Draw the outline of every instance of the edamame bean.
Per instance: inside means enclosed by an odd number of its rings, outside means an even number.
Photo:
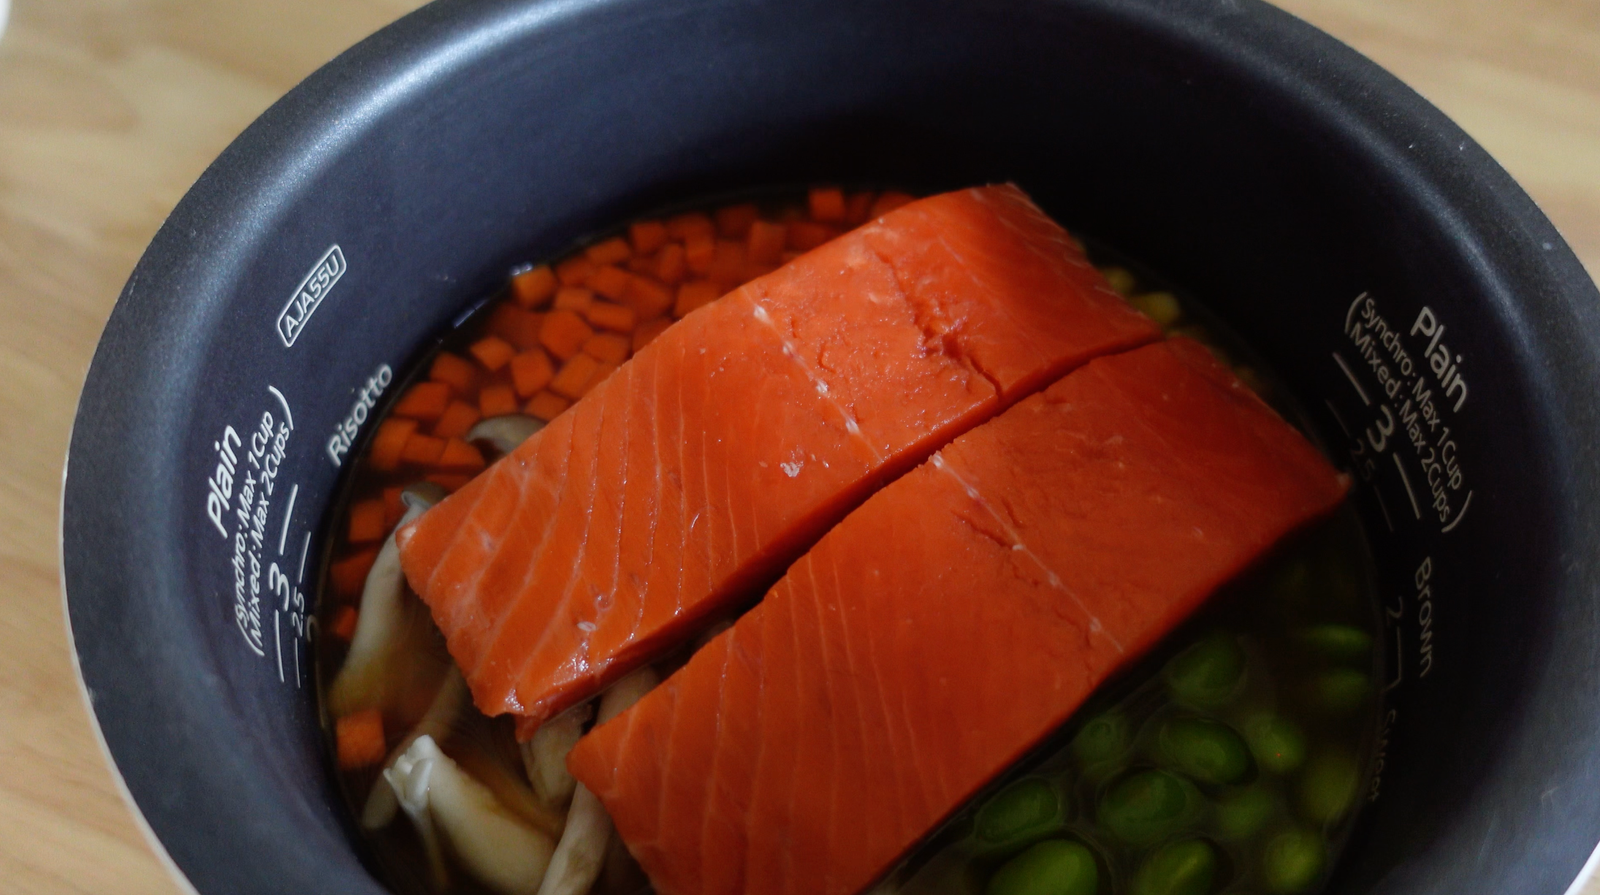
[[[990,879],[985,889],[985,895],[1094,895],[1098,888],[1099,871],[1093,853],[1080,842],[1055,839],[1038,843],[1004,864]]]
[[[1310,689],[1313,702],[1326,713],[1335,717],[1346,717],[1358,710],[1365,704],[1371,692],[1371,681],[1367,674],[1352,669],[1340,668],[1319,673],[1310,681]]]
[[[1258,785],[1221,796],[1214,805],[1212,827],[1218,839],[1225,842],[1241,842],[1255,836],[1279,810],[1278,801],[1271,793]]]
[[[1198,818],[1202,805],[1200,794],[1191,783],[1175,774],[1161,770],[1145,770],[1128,775],[1112,785],[1100,802],[1098,816],[1100,824],[1117,838],[1136,846],[1153,844],[1192,823]]]
[[[1243,725],[1243,734],[1257,763],[1268,772],[1281,775],[1290,773],[1299,768],[1305,759],[1306,745],[1305,736],[1299,727],[1290,720],[1276,715],[1263,713],[1252,717]]]
[[[1212,890],[1218,871],[1218,856],[1214,847],[1204,840],[1193,839],[1165,845],[1144,861],[1133,876],[1132,895],[1208,895]]]
[[[1110,710],[1096,717],[1085,724],[1072,741],[1071,748],[1074,756],[1085,766],[1099,765],[1120,758],[1126,751],[1131,740],[1131,734],[1126,716],[1118,710]]]
[[[1010,785],[993,797],[978,810],[975,819],[974,834],[980,846],[986,849],[1015,849],[1029,844],[1058,830],[1065,811],[1064,798],[1048,781],[1038,778],[1026,778]]]
[[[1359,768],[1353,756],[1343,749],[1330,749],[1315,756],[1308,763],[1301,777],[1299,790],[1301,811],[1308,820],[1322,824],[1330,824],[1341,818],[1354,802],[1359,780]]]
[[[1216,633],[1193,645],[1172,659],[1164,669],[1164,676],[1173,698],[1181,704],[1197,708],[1215,708],[1227,704],[1239,691],[1245,674],[1246,658],[1236,639],[1230,634]]]
[[[1163,761],[1193,779],[1207,784],[1232,784],[1244,781],[1253,771],[1250,749],[1238,733],[1224,723],[1206,718],[1179,716],[1163,722],[1158,734],[1157,747]]]
[[[1309,831],[1291,830],[1280,834],[1269,840],[1262,853],[1261,864],[1263,881],[1268,891],[1277,895],[1292,895],[1306,890],[1321,874],[1326,858],[1326,846],[1321,837]]]
[[[1299,632],[1297,640],[1321,656],[1334,662],[1364,663],[1370,659],[1374,639],[1369,633],[1353,626],[1341,624],[1323,624],[1310,627]]]

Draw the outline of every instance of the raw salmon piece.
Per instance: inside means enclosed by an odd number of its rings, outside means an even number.
[[[688,315],[522,446],[399,534],[404,572],[432,611],[483,712],[521,714],[523,733],[757,596],[782,570],[861,500],[953,438],[1064,372],[1094,357],[1150,342],[1158,331],[1112,292],[1069,237],[1013,187],[1001,185],[941,195],[907,205]]]
[[[958,440],[856,509],[795,564],[759,604],[635,707],[582,739],[569,758],[570,769],[601,799],[660,895],[852,895],[871,884],[939,822],[1065,721],[1105,679],[1143,654],[1223,584],[1295,530],[1334,511],[1348,484],[1306,441],[1192,341],[1176,340],[1095,361]]]

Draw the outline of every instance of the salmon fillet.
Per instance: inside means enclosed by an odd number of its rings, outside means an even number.
[[[519,714],[523,734],[759,595],[788,564],[865,497],[959,434],[1086,360],[1152,341],[1159,331],[1112,292],[1068,235],[1011,185],[942,194],[904,206],[689,314],[535,436],[398,535],[404,573],[432,612],[482,711]]]
[[[1104,680],[1154,645],[1219,587],[1291,532],[1334,510],[1348,483],[1299,435],[1193,341],[1175,340],[1093,362],[949,445],[926,463],[868,499],[790,568],[765,599],[635,707],[584,737],[570,755],[570,770],[600,798],[660,895],[850,895],[872,884],[933,827],[1064,722]]]

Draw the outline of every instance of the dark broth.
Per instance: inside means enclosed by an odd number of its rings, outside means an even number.
[[[1093,895],[1204,895],[1316,891],[1325,882],[1362,802],[1380,714],[1381,634],[1365,538],[1349,508],[1283,546],[1219,594],[1157,650],[1103,686],[1063,729],[955,814],[884,879],[874,892]],[[451,492],[469,480],[476,463],[451,442],[494,411],[550,418],[671,320],[772,267],[767,258],[732,257],[754,219],[789,230],[779,264],[813,244],[907,197],[862,192],[845,194],[846,219],[818,222],[796,195],[723,206],[693,227],[712,229],[716,268],[707,265],[702,235],[695,270],[674,271],[664,249],[611,262],[614,270],[651,281],[632,292],[609,281],[593,331],[618,336],[595,343],[592,381],[581,387],[541,379],[571,364],[540,346],[539,330],[552,298],[529,302],[527,283],[544,275],[517,270],[507,288],[480,305],[413,364],[349,470],[343,498],[333,509],[319,604],[318,681],[323,695],[345,662],[365,576],[404,511],[401,490],[422,480]],[[1287,419],[1311,434],[1285,387],[1202,306],[1107,251],[1091,251],[1113,285],[1166,330],[1205,342]],[[421,839],[402,813],[377,831],[358,823],[383,762],[333,763],[375,872],[399,893],[435,891]],[[451,667],[445,644],[408,586],[401,596],[412,658],[404,672],[408,690],[382,711],[383,747],[392,751],[422,716]],[[486,719],[468,704],[439,740],[444,752],[479,777],[526,781],[508,718]],[[614,840],[595,892],[620,895],[650,891],[636,867]],[[399,456],[373,457],[385,422],[420,437]],[[581,265],[570,259],[612,252],[627,230],[595,240],[552,264],[565,275]],[[411,397],[441,375],[453,381],[444,413]],[[492,891],[457,869],[445,888],[462,894]],[[451,445],[453,464],[439,465],[434,438]],[[1072,869],[1072,861],[1093,862],[1093,884]],[[1055,890],[1028,887],[1051,873],[1062,875]],[[341,755],[331,711],[327,727],[331,754]],[[635,328],[623,332],[618,307],[634,311]],[[657,663],[664,675],[684,659],[681,654]],[[480,443],[473,450],[492,463],[494,450]],[[441,355],[464,361],[439,372]],[[553,300],[576,308],[575,293]]]

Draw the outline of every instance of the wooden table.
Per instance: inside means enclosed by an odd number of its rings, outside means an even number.
[[[0,889],[7,892],[170,893],[181,891],[146,843],[104,764],[74,678],[63,622],[57,563],[57,520],[61,466],[76,397],[96,339],[123,282],[165,215],[214,156],[280,94],[346,46],[419,4],[417,0],[14,0],[10,29],[0,41],[0,320],[0,455],[5,458],[0,480]],[[1600,275],[1600,2],[1584,0],[1284,0],[1285,7],[1345,40],[1398,74],[1454,117],[1511,171],[1555,221],[1592,272]]]

